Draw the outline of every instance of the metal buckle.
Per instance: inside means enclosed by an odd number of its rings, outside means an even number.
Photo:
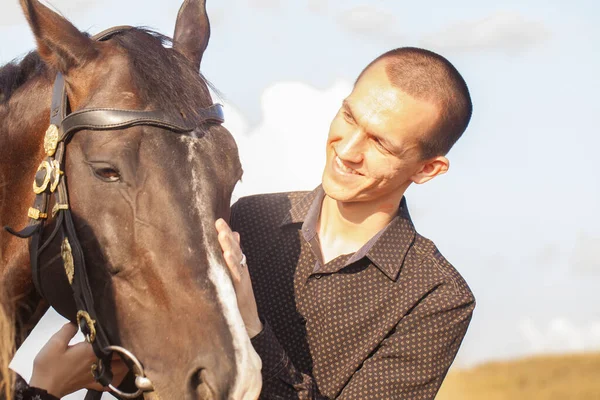
[[[39,166],[36,172],[36,176],[39,171],[45,170],[45,174],[44,179],[42,185],[38,186],[35,177],[33,183],[33,190],[35,194],[40,194],[44,192],[47,188],[50,182],[53,170],[53,167],[49,161],[44,160]]]
[[[78,311],[77,316],[77,323],[80,328],[81,326],[81,320],[83,317],[90,332],[90,333],[85,335],[86,341],[91,344],[93,343],[96,337],[96,332],[95,327],[94,325],[96,321],[92,319],[91,318],[89,314],[85,311]]]
[[[108,387],[112,392],[120,397],[128,399],[134,399],[146,392],[150,392],[154,391],[153,385],[149,378],[146,377],[143,367],[139,360],[135,357],[133,353],[119,346],[109,346],[104,349],[105,354],[109,351],[118,353],[122,358],[125,357],[129,359],[133,364],[133,370],[135,377],[135,383],[138,390],[134,393],[126,393],[121,391],[110,383]],[[94,365],[92,368],[92,374],[96,377],[94,373],[99,367],[94,368]],[[97,363],[101,365],[102,361],[99,359]]]
[[[55,203],[52,210],[52,217],[55,217],[59,210],[68,210],[69,208],[68,204],[65,204]]]
[[[30,207],[28,211],[28,217],[35,220],[43,219],[47,219],[48,218],[48,214],[47,213],[43,213],[39,210],[35,208],[31,207]]]

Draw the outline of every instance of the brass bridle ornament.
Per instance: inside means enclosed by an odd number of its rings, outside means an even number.
[[[143,365],[130,351],[118,346],[111,345],[105,330],[99,323],[86,268],[84,254],[77,236],[69,204],[65,172],[61,169],[64,162],[66,146],[75,133],[83,130],[100,131],[118,130],[141,125],[157,127],[173,132],[183,134],[191,132],[199,125],[209,123],[222,124],[224,120],[221,104],[214,104],[207,108],[197,110],[198,118],[191,121],[182,118],[173,117],[162,111],[149,111],[106,109],[84,109],[68,114],[68,100],[63,76],[59,72],[56,77],[53,90],[50,123],[45,135],[43,144],[46,156],[37,170],[33,184],[33,190],[36,195],[33,206],[28,209],[29,225],[19,232],[5,226],[7,231],[21,238],[32,238],[29,247],[33,282],[39,294],[47,299],[52,306],[52,301],[45,295],[41,282],[39,263],[40,254],[52,243],[60,232],[61,238],[61,257],[67,279],[72,288],[74,301],[78,311],[76,317],[77,323],[87,341],[91,344],[98,359],[91,369],[95,379],[118,396],[129,399],[136,398],[143,394],[154,390],[152,383],[145,375]],[[114,351],[132,368],[135,377],[136,391],[132,393],[123,392],[111,384],[112,378],[110,364]],[[108,29],[92,38],[100,41],[107,40],[114,35],[132,28],[124,26]],[[55,227],[46,241],[41,243],[45,221],[54,218]],[[50,216],[48,210],[52,196],[55,201]]]

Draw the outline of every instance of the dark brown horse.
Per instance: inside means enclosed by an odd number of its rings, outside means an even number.
[[[78,31],[71,23],[34,0],[20,0],[38,45],[38,51],[25,57],[19,64],[10,64],[0,69],[0,223],[19,229],[41,217],[27,212],[36,197],[31,184],[40,164],[48,155],[43,142],[51,115],[52,87],[58,73],[64,77],[69,112],[102,108],[159,112],[169,120],[196,122],[194,131],[181,134],[151,123],[107,130],[81,129],[68,140],[61,168],[68,192],[68,207],[81,247],[98,325],[103,327],[110,344],[127,348],[143,363],[147,377],[153,382],[154,394],[163,399],[243,399],[256,397],[260,389],[260,360],[252,348],[237,309],[235,294],[215,235],[214,220],[228,217],[231,193],[241,174],[236,145],[227,129],[201,116],[213,104],[206,83],[198,72],[210,32],[204,1],[185,0],[179,13],[172,48],[163,46],[165,38],[155,33],[133,28],[120,30],[99,42]],[[1,231],[0,236],[0,287],[14,299],[20,337],[25,336],[49,305],[34,289],[27,241]],[[45,298],[54,299],[72,296],[61,252],[61,241],[52,239],[37,262]],[[63,315],[74,321],[77,310],[72,302],[49,300]],[[42,241],[49,238],[56,219],[48,212]]]

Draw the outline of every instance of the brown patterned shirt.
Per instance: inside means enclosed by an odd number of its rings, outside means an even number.
[[[241,234],[243,249],[246,255],[259,312],[265,323],[265,329],[251,341],[263,362],[263,388],[262,399],[434,399],[466,332],[475,304],[474,298],[465,281],[439,252],[433,243],[416,233],[403,198],[398,215],[390,224],[355,254],[343,255],[324,265],[319,264],[320,250],[311,250],[311,222],[307,222],[311,206],[322,201],[321,187],[312,192],[297,192],[261,195],[242,198],[232,207],[231,227]]]

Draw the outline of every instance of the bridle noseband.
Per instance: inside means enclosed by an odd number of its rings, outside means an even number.
[[[39,260],[40,255],[53,241],[60,232],[61,238],[61,256],[67,278],[73,290],[73,296],[77,310],[77,322],[87,341],[92,345],[98,360],[92,369],[95,379],[104,386],[109,388],[119,396],[125,398],[136,398],[144,392],[153,391],[153,386],[149,379],[145,377],[143,366],[132,353],[122,347],[110,345],[105,329],[99,324],[87,272],[83,250],[78,239],[69,204],[66,177],[61,169],[65,159],[66,146],[74,135],[81,130],[104,131],[123,129],[141,125],[157,127],[177,133],[189,133],[202,124],[209,123],[222,124],[224,120],[222,106],[218,104],[214,104],[207,108],[198,110],[198,119],[189,121],[182,117],[173,117],[162,111],[146,111],[111,109],[107,108],[85,109],[68,114],[68,100],[63,75],[58,73],[54,84],[50,117],[50,124],[44,139],[44,148],[47,157],[43,160],[36,173],[33,189],[36,196],[33,206],[28,210],[29,225],[19,233],[6,226],[7,231],[21,238],[31,238],[30,254],[33,282],[38,292],[45,297],[41,283]],[[133,368],[136,379],[137,392],[133,393],[124,393],[111,385],[112,377],[110,366],[113,351],[119,353]],[[55,218],[55,228],[45,242],[41,243],[45,221],[49,219],[49,204],[51,196],[55,196],[55,204],[50,214]],[[132,28],[127,26],[122,26],[109,29],[94,36],[93,39],[101,41],[110,39],[114,35]]]

